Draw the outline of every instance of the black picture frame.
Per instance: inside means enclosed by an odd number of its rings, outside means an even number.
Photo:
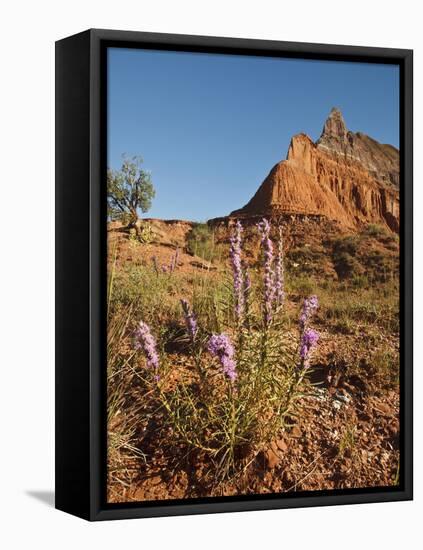
[[[91,29],[56,42],[56,372],[56,508],[89,520],[99,520],[347,504],[412,500],[412,443],[413,423],[412,386],[412,266],[413,211],[412,207],[413,125],[413,54],[411,50],[194,36]],[[106,49],[111,46],[147,49],[359,62],[399,64],[400,70],[400,211],[401,221],[400,236],[401,294],[400,305],[401,327],[400,333],[401,367],[400,389],[401,477],[399,487],[324,491],[296,494],[248,496],[123,504],[107,504],[105,499],[106,453],[105,391],[105,302],[106,252],[106,209],[105,185],[107,141],[106,130]]]

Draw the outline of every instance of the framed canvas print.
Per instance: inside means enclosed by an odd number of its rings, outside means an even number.
[[[56,508],[92,520],[404,500],[412,499],[412,51],[405,50],[95,30],[89,30],[56,43]]]

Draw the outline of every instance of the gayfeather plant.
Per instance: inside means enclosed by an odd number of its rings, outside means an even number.
[[[301,338],[300,349],[300,356],[304,366],[308,366],[308,361],[310,353],[316,346],[320,336],[318,332],[310,328],[306,328],[302,334]]]
[[[222,367],[223,372],[233,383],[237,376],[236,367],[236,362],[234,358],[235,352],[234,348],[228,335],[224,333],[220,334],[213,334],[210,338],[208,344],[208,351],[215,357],[217,357]]]
[[[316,345],[319,338],[319,333],[316,331],[308,327],[310,319],[317,309],[319,305],[317,296],[313,295],[305,299],[303,305],[299,320],[299,324],[301,333],[300,342],[300,358],[303,367],[308,367],[310,353]]]
[[[275,293],[275,284],[273,268],[273,261],[274,257],[273,248],[273,244],[270,238],[270,222],[266,219],[264,219],[257,225],[261,236],[261,241],[264,253],[264,288],[263,307],[265,323],[268,324],[272,318],[272,310]]]
[[[191,309],[189,304],[187,300],[181,298],[181,305],[184,313],[186,328],[192,342],[194,342],[196,336],[198,331],[197,319],[195,313]]]
[[[135,341],[135,348],[142,350],[146,357],[146,363],[148,368],[153,368],[157,371],[159,367],[159,358],[157,350],[156,343],[155,339],[151,332],[150,327],[146,323],[141,321],[138,326],[134,333]]]
[[[240,320],[243,316],[245,304],[244,300],[243,283],[243,275],[241,258],[242,250],[242,233],[243,229],[239,219],[235,225],[235,229],[230,238],[230,257],[233,274],[233,284],[235,300],[235,314],[237,319]]]
[[[312,295],[305,299],[303,305],[299,320],[300,328],[303,332],[311,317],[316,311],[319,305],[317,295]]]

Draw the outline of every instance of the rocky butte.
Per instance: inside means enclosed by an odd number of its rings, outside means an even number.
[[[395,232],[399,232],[399,150],[390,145],[382,144],[360,132],[354,133],[347,129],[342,114],[337,108],[333,108],[324,125],[320,138],[315,142],[307,135],[303,133],[296,135],[291,139],[286,160],[280,162],[274,166],[253,197],[244,207],[231,213],[229,217],[246,218],[260,216],[301,215],[325,217],[338,223],[346,229],[356,229],[365,224],[372,223],[383,225]]]

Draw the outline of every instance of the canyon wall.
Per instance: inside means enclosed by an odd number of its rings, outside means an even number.
[[[371,138],[360,133],[355,134],[347,130],[340,111],[334,108],[325,123],[321,137],[315,144],[306,134],[298,134],[292,138],[286,159],[274,166],[253,197],[244,207],[231,213],[230,217],[273,216],[280,214],[296,214],[324,216],[339,223],[346,228],[354,228],[369,223],[381,224],[388,227],[394,232],[399,232],[399,151],[392,146],[380,144]]]

